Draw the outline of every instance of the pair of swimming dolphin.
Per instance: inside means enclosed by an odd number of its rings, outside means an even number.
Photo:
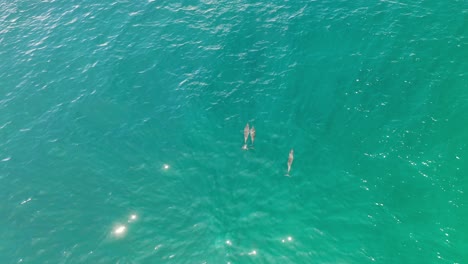
[[[247,150],[247,142],[249,135],[250,134],[252,145],[253,145],[256,133],[254,126],[251,127],[253,128],[250,128],[248,123],[247,123],[244,129],[244,144],[242,148],[242,149]],[[292,164],[294,159],[294,152],[292,148],[289,153],[288,160],[287,164],[288,166],[287,172],[285,176],[290,176],[289,173],[291,169]]]
[[[254,143],[254,141],[256,133],[254,126],[251,127],[253,128],[249,128],[249,124],[247,123],[244,129],[244,144],[242,148],[242,149],[247,150],[247,141],[250,133],[250,139],[251,137],[252,146]]]

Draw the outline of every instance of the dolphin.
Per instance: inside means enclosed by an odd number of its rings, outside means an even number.
[[[252,146],[253,146],[255,138],[256,132],[255,128],[254,127],[253,125],[252,128],[250,130],[250,134],[251,142]]]
[[[287,166],[288,164],[288,168],[286,176],[290,176],[289,173],[291,169],[292,164],[294,159],[294,152],[292,148],[289,153],[288,161]]]
[[[247,150],[247,142],[249,135],[250,130],[249,128],[249,124],[247,123],[244,129],[244,144],[242,148],[242,149]]]

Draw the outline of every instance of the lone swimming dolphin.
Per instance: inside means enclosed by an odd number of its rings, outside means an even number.
[[[242,149],[247,150],[247,142],[250,130],[249,128],[249,124],[247,123],[244,129],[244,144],[242,148]]]
[[[284,176],[290,176],[289,174],[294,158],[294,152],[292,148],[289,153],[288,162],[287,164],[288,166],[287,174]]]
[[[251,143],[252,145],[253,146],[256,133],[256,131],[253,125],[252,128],[250,130]]]

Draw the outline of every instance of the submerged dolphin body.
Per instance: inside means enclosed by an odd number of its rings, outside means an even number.
[[[250,134],[251,142],[252,146],[253,146],[255,138],[256,132],[255,128],[254,127],[253,125],[252,128],[250,130]]]
[[[242,149],[247,150],[247,142],[249,135],[250,130],[249,128],[249,124],[247,123],[244,129],[244,144],[242,148]]]
[[[294,159],[294,152],[292,148],[289,153],[288,160],[288,164],[287,162],[288,168],[286,176],[290,176],[289,173],[291,169],[292,164]]]

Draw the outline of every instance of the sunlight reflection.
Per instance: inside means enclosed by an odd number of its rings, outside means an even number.
[[[131,222],[135,221],[137,219],[137,215],[135,214],[131,214],[133,215],[130,215],[128,222],[130,223]]]
[[[122,225],[117,226],[114,230],[114,235],[121,236],[126,232],[126,226]]]
[[[254,251],[248,253],[248,255],[256,255],[257,254],[256,250],[252,250]]]
[[[29,198],[21,202],[21,206],[22,205],[26,203],[31,201],[33,199]]]

